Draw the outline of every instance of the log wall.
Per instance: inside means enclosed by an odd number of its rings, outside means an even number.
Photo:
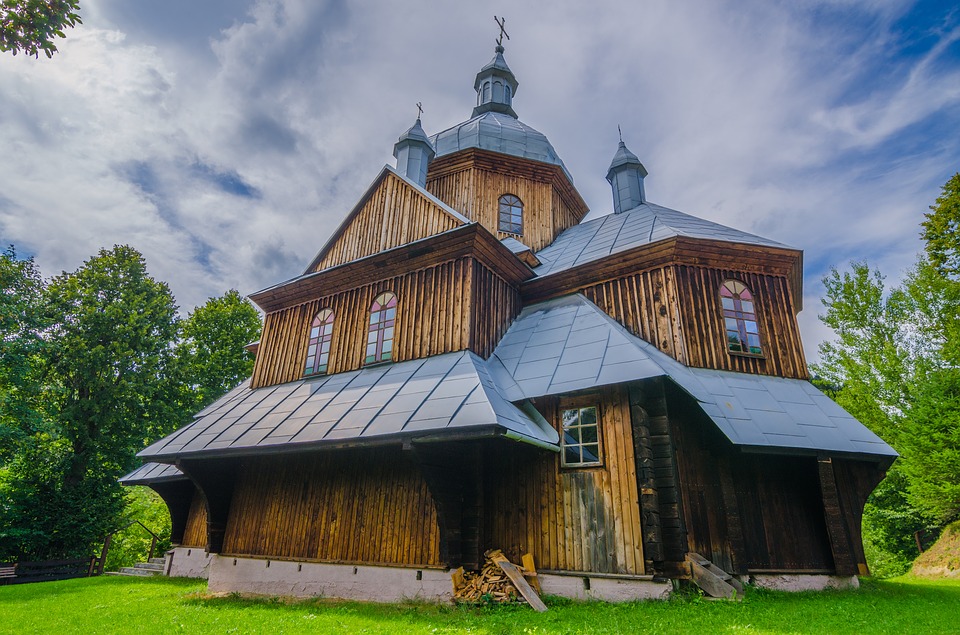
[[[536,251],[549,245],[561,231],[578,223],[588,211],[579,196],[557,188],[557,167],[533,161],[497,155],[495,159],[481,152],[465,152],[438,160],[432,167],[425,187],[435,196],[473,221],[478,222],[499,238],[513,236]],[[498,231],[499,197],[511,193],[523,201],[523,235],[517,235]]]
[[[190,547],[207,547],[207,516],[206,509],[203,497],[200,492],[195,492],[191,502],[190,509],[182,543],[181,546]]]
[[[436,511],[426,484],[414,462],[397,447],[363,450],[326,452],[294,457],[262,457],[245,459],[239,471],[224,546],[224,554],[357,563],[391,564],[413,566],[439,566],[439,534]]]
[[[463,223],[390,172],[383,181],[343,230],[326,249],[315,271],[339,265],[458,227]]]
[[[330,307],[335,315],[328,370],[330,374],[359,369],[363,366],[370,306],[379,293],[390,290],[399,297],[394,349],[394,362],[467,349],[487,358],[522,307],[518,290],[488,267],[472,258],[464,257],[459,259],[365,285],[271,313],[266,316],[252,378],[253,388],[296,380],[303,376],[310,324],[319,310]]]
[[[680,265],[671,265],[650,269],[578,289],[589,299],[639,337],[654,344],[661,351],[690,366],[806,379],[808,375],[788,281],[785,277]],[[762,356],[741,355],[728,352],[719,293],[722,281],[734,278],[745,283],[754,293],[763,352]]]
[[[579,405],[597,404],[600,413],[603,466],[586,468],[560,468],[560,455],[527,448],[519,444],[489,452],[485,459],[484,548],[500,548],[512,561],[519,562],[522,553],[532,552],[540,569],[632,574],[644,574],[643,537],[641,532],[639,502],[629,408],[625,389],[615,388],[602,390]],[[537,408],[559,428],[560,409],[577,405],[554,398],[537,400]]]

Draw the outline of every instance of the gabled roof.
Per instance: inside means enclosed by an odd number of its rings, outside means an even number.
[[[687,367],[630,333],[582,295],[574,294],[526,307],[508,330],[489,361],[494,378],[503,385],[505,394],[512,400],[528,399],[661,376],[669,378],[699,402],[701,408],[733,444],[759,449],[813,450],[894,457],[897,452],[810,383],[802,380]]]
[[[780,243],[648,202],[619,214],[611,214],[578,224],[561,233],[553,243],[535,254],[543,264],[533,270],[539,278],[614,254],[676,236],[680,236],[787,249],[794,249]]]
[[[470,220],[439,199],[417,183],[407,178],[388,165],[385,165],[357,203],[346,216],[305,270],[304,274],[312,273],[352,224],[357,216],[362,212],[373,195],[381,186],[386,178],[392,175],[434,205],[440,213],[449,219],[447,230],[463,225],[470,224]],[[425,238],[427,235],[413,236],[413,240]],[[395,247],[400,245],[389,245]]]
[[[141,451],[138,456],[148,459],[167,461],[178,458],[228,454],[245,454],[335,446],[365,445],[394,439],[502,436],[550,447],[558,442],[557,432],[533,410],[526,412],[506,399],[497,388],[483,360],[468,350],[255,389],[241,386],[199,414],[192,423]]]
[[[146,485],[164,482],[187,480],[189,478],[174,465],[164,464],[152,462],[148,462],[137,469],[120,478],[119,481],[122,485]]]

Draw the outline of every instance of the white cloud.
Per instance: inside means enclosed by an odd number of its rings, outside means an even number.
[[[829,265],[867,257],[894,280],[919,250],[916,222],[960,161],[960,139],[935,130],[956,130],[960,116],[955,26],[929,25],[927,51],[915,54],[897,25],[911,7],[907,2],[708,3],[655,1],[640,4],[561,2],[480,6],[437,3],[258,1],[236,10],[234,3],[175,4],[168,10],[203,12],[171,21],[113,0],[88,0],[82,27],[70,32],[53,61],[0,57],[0,148],[0,238],[34,254],[46,274],[74,268],[101,247],[122,241],[143,251],[154,274],[170,283],[184,309],[233,286],[247,293],[300,272],[390,156],[395,139],[415,119],[415,102],[424,102],[424,126],[430,134],[464,120],[473,106],[473,74],[491,58],[496,29],[491,14],[507,15],[507,58],[520,81],[515,107],[523,120],[549,135],[595,214],[610,211],[610,192],[603,177],[616,146],[616,125],[650,171],[647,194],[656,202],[801,247],[807,264],[807,308],[801,319],[810,358],[824,332],[815,320],[818,279]]]

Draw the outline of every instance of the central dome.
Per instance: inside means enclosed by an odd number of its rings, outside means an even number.
[[[492,111],[487,111],[435,135],[431,138],[437,158],[469,148],[476,148],[529,159],[560,166],[571,181],[573,180],[557,153],[545,135],[508,114]]]

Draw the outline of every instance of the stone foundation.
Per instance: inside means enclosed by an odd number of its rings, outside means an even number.
[[[562,574],[537,572],[543,594],[560,596],[580,600],[597,600],[609,602],[620,602],[642,600],[664,600],[669,598],[673,587],[670,581],[653,581],[652,576],[619,577],[585,574]]]
[[[165,553],[166,561],[164,569],[165,575],[172,577],[207,578],[212,555],[206,553],[203,547],[176,547]]]
[[[209,572],[209,590],[215,593],[235,592],[269,596],[304,597],[321,597],[382,602],[396,602],[406,600],[447,601],[452,600],[452,579],[448,570],[299,562],[213,555]]]
[[[796,592],[803,591],[821,591],[827,589],[855,589],[860,587],[858,576],[845,576],[818,574],[750,574],[750,583],[757,587],[775,590]]]

